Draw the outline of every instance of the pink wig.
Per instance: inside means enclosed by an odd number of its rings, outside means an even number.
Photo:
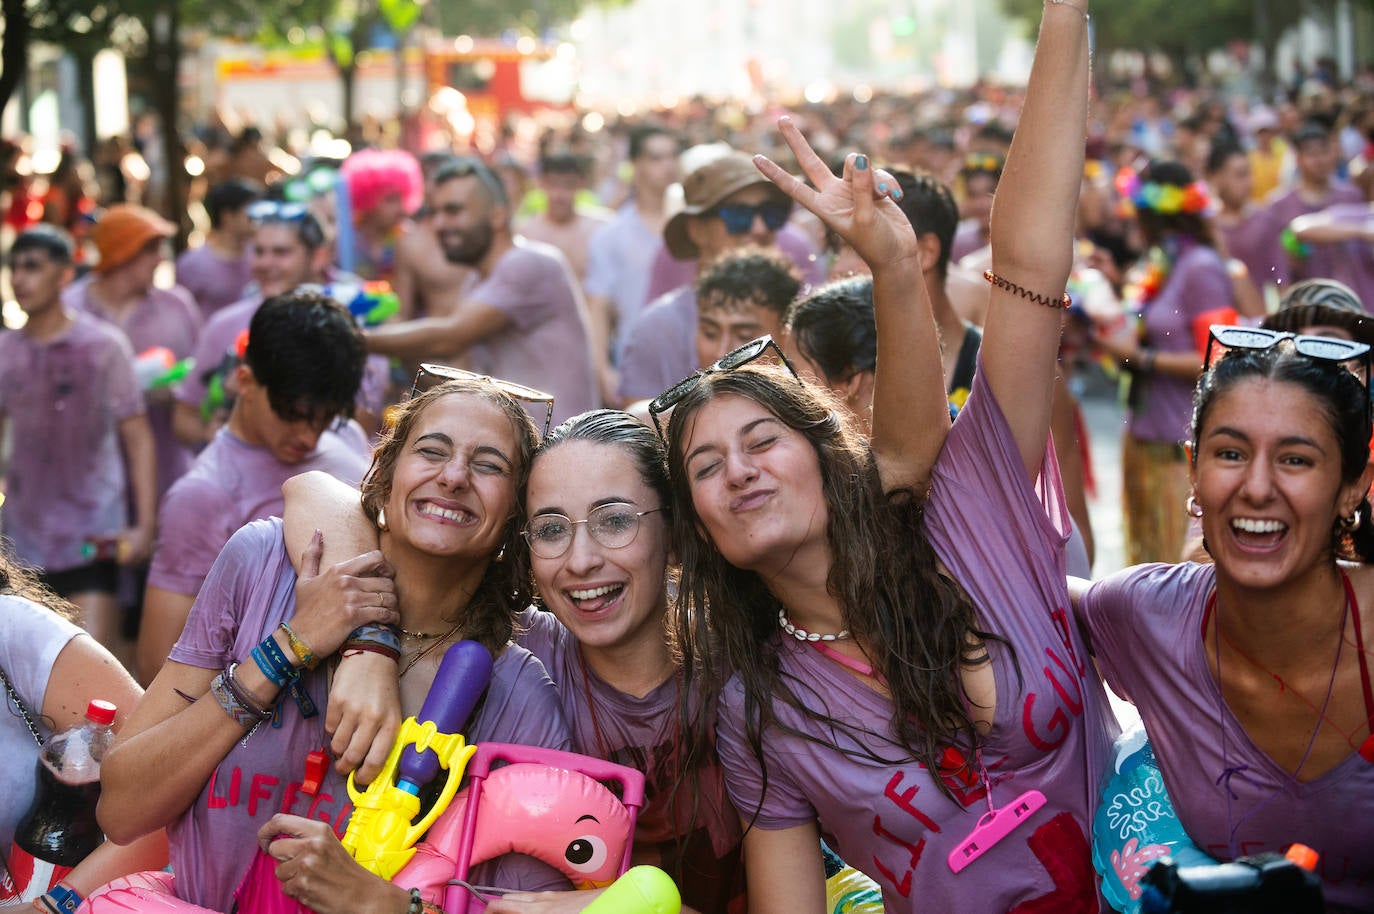
[[[377,150],[364,148],[350,155],[342,165],[341,173],[349,189],[351,206],[355,215],[360,216],[371,212],[388,194],[400,194],[407,212],[415,212],[422,204],[422,175],[418,161],[410,153],[400,150]]]

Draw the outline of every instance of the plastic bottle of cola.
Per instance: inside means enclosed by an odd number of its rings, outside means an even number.
[[[100,793],[100,764],[112,740],[116,706],[110,702],[96,699],[88,705],[85,724],[50,738],[43,747],[36,768],[36,788],[33,803],[19,822],[7,860],[8,877],[0,870],[0,905],[11,899],[33,901],[61,881],[65,875],[105,840],[96,818],[96,806]]]

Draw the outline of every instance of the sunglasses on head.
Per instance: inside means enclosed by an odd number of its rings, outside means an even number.
[[[414,380],[410,397],[413,398],[449,380],[476,381],[489,383],[517,400],[545,405],[546,413],[542,438],[546,438],[550,432],[555,399],[552,395],[528,386],[457,368],[427,363],[420,365]]]
[[[1222,353],[1232,350],[1260,351],[1270,349],[1285,340],[1291,340],[1295,351],[1299,354],[1315,360],[1341,364],[1364,358],[1367,372],[1370,346],[1360,342],[1331,337],[1295,334],[1290,332],[1225,325],[1213,325],[1210,329],[1208,345],[1204,369],[1209,369],[1215,360],[1213,354],[1219,347]]]
[[[771,231],[777,231],[787,223],[791,210],[791,204],[778,201],[768,201],[758,204],[722,204],[715,207],[711,212],[723,221],[729,235],[740,235],[748,233],[752,227],[756,217],[761,218],[765,226]]]
[[[796,371],[781,349],[770,335],[763,335],[728,353],[711,365],[676,383],[650,402],[648,410],[660,437],[666,442],[667,437],[659,416],[671,410],[699,385],[703,379],[711,374],[738,369],[758,359],[770,350],[794,378],[799,378]]]
[[[305,203],[294,201],[260,200],[248,205],[244,211],[251,224],[258,226],[266,224],[298,224],[298,237],[308,248],[319,248],[324,243],[324,234],[320,223]]]

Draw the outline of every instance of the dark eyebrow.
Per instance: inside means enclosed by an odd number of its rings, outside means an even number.
[[[1323,454],[1327,451],[1316,441],[1305,436],[1294,435],[1281,438],[1279,442],[1280,446],[1303,446],[1311,448]],[[1214,437],[1221,436],[1235,438],[1241,441],[1249,443],[1251,438],[1242,431],[1231,427],[1222,426],[1212,430],[1207,437]]]
[[[514,464],[510,457],[498,447],[493,445],[478,445],[473,452],[474,456],[479,455],[486,455],[493,456],[505,463],[508,467],[513,468]],[[416,439],[415,444],[431,439],[441,443],[450,448],[454,447],[453,438],[442,432],[436,431],[421,435]]]
[[[632,498],[616,495],[612,495],[595,501],[590,505],[588,513],[609,504],[626,504],[636,507],[640,504]],[[531,517],[549,514],[556,514],[569,518],[573,516],[562,506],[552,505],[530,510]]]
[[[750,433],[763,423],[776,423],[781,425],[780,420],[770,414],[748,422],[737,433],[737,437],[742,437]],[[717,446],[711,443],[707,443],[700,446],[689,453],[684,461],[684,466],[689,465],[694,458],[703,452],[711,450],[720,450]]]
[[[574,824],[582,823],[582,821],[589,820],[594,822],[600,824],[599,820],[594,816],[590,814],[585,814],[576,820]]]

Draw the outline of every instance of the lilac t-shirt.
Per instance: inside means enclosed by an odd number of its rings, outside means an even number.
[[[0,531],[11,540],[14,554],[24,562],[49,571],[61,571],[88,564],[81,550],[86,537],[116,534],[128,526],[126,474],[120,452],[118,422],[146,411],[133,369],[133,354],[126,338],[117,329],[82,312],[75,312],[72,326],[58,338],[40,343],[22,331],[0,332],[0,413],[6,415],[14,443],[6,479],[8,497],[0,514]]]
[[[630,328],[621,359],[619,393],[622,398],[629,400],[652,398],[699,369],[694,341],[697,330],[697,311],[695,286],[688,284],[662,296],[643,310]]]
[[[345,832],[352,809],[344,779],[330,766],[321,789],[313,797],[300,792],[306,755],[329,742],[324,732],[328,662],[300,679],[320,707],[320,715],[305,720],[289,697],[283,699],[281,728],[262,726],[233,746],[189,809],[167,828],[178,897],[217,911],[229,911],[233,893],[257,851],[256,831],[279,811],[330,822],[339,836]],[[293,615],[295,575],[285,550],[279,518],[252,522],[233,535],[209,574],[169,660],[210,670],[222,670],[231,660],[246,661],[252,648]],[[496,661],[491,684],[465,735],[469,743],[488,741],[518,743],[567,751],[571,743],[556,693],[541,664],[525,650],[511,644]],[[529,858],[510,856],[479,876],[478,881],[512,888],[567,889],[568,881],[550,867]]]
[[[237,258],[227,259],[206,244],[182,253],[176,260],[176,275],[178,284],[188,290],[194,298],[204,319],[221,309],[242,299],[246,288],[252,281],[251,260],[247,253]]]
[[[1080,599],[1077,612],[1088,629],[1099,665],[1113,689],[1132,698],[1140,713],[1181,823],[1197,847],[1219,860],[1264,852],[1282,852],[1295,841],[1316,849],[1328,912],[1374,911],[1374,767],[1355,752],[1320,778],[1298,784],[1253,743],[1223,700],[1209,668],[1201,632],[1206,603],[1215,583],[1215,566],[1187,563],[1176,565],[1151,564],[1127,569],[1093,584]]]
[[[1215,227],[1222,241],[1228,256],[1240,260],[1246,267],[1256,287],[1262,290],[1268,285],[1275,284],[1288,273],[1286,259],[1276,262],[1275,257],[1283,253],[1281,247],[1276,254],[1273,242],[1275,234],[1282,226],[1275,227],[1269,215],[1265,210],[1253,207],[1235,224],[1217,223]]]
[[[584,287],[587,295],[607,298],[611,301],[615,316],[616,331],[613,349],[618,365],[628,334],[628,329],[647,304],[650,275],[657,245],[661,243],[659,237],[642,219],[635,204],[631,201],[623,206],[611,221],[592,234],[588,247],[587,272]]]
[[[808,238],[804,231],[789,223],[776,233],[776,248],[790,259],[807,285],[815,287],[826,282],[828,267]],[[698,259],[679,260],[671,256],[660,237],[654,254],[647,297],[650,302],[685,284],[694,283],[698,275]]]
[[[557,423],[599,405],[589,337],[585,303],[563,254],[550,245],[523,239],[500,257],[489,275],[471,290],[469,298],[502,311],[510,325],[471,346],[474,367],[482,373],[542,390],[555,396],[553,422]],[[538,406],[529,407],[540,424],[545,412]]]
[[[772,640],[782,671],[810,708],[849,727],[820,724],[780,701],[773,705],[779,724],[762,734],[769,783],[765,793],[759,767],[745,736],[742,685],[733,679],[722,696],[719,748],[731,795],[746,822],[758,809],[757,828],[780,829],[818,821],[823,836],[845,861],[879,882],[887,912],[1008,912],[1024,904],[1035,911],[1096,912],[1100,904],[1087,840],[1099,781],[1117,727],[1077,629],[1071,624],[1063,556],[1068,520],[1052,447],[1047,447],[1039,479],[1030,482],[1005,419],[980,372],[935,467],[925,525],[938,556],[976,605],[980,622],[1010,643],[988,642],[998,697],[994,723],[981,750],[995,805],[1001,808],[1033,788],[1043,793],[1047,804],[957,875],[946,860],[987,810],[985,792],[979,784],[951,783],[957,802],[942,796],[930,773],[916,762],[879,762],[865,755],[900,760],[903,751],[888,740],[892,702],[807,645],[779,634]],[[800,730],[812,740],[783,732],[781,726]]]
[[[85,311],[116,326],[125,333],[136,355],[157,346],[167,347],[178,360],[194,355],[202,324],[201,317],[188,292],[179,286],[168,289],[151,288],[144,299],[128,313],[117,318],[89,294],[91,276],[70,284],[64,291],[62,301],[68,308]],[[149,421],[153,432],[157,461],[157,490],[159,499],[190,466],[192,453],[177,441],[172,431],[171,405],[152,395],[147,397]]]
[[[637,820],[635,862],[656,865],[675,877],[683,896],[683,903],[697,911],[724,912],[736,901],[735,909],[743,910],[743,872],[740,856],[741,829],[738,815],[727,797],[721,768],[714,760],[687,779],[678,791],[673,790],[677,775],[674,755],[681,750],[678,726],[679,678],[672,677],[641,698],[620,692],[592,672],[582,660],[576,639],[551,613],[530,608],[520,616],[518,642],[540,660],[555,681],[565,715],[571,725],[574,751],[637,769],[646,774],[646,803]]]
[[[218,554],[235,531],[250,521],[281,515],[285,503],[280,488],[287,479],[309,470],[322,470],[353,487],[359,484],[369,465],[369,454],[355,443],[329,430],[320,436],[316,449],[299,464],[282,463],[266,448],[249,445],[224,427],[198,456],[191,469],[168,492],[159,509],[157,540],[147,585],[176,593],[196,595]]]
[[[1171,353],[1196,351],[1193,322],[1202,313],[1234,305],[1233,288],[1223,260],[1214,249],[1201,245],[1192,245],[1179,256],[1162,289],[1146,304],[1143,313],[1147,347],[1156,351]],[[1188,436],[1195,382],[1156,372],[1132,377],[1130,433],[1139,440],[1164,443],[1179,443]]]
[[[1294,218],[1318,212],[1336,204],[1355,204],[1366,206],[1363,196],[1357,188],[1345,182],[1333,181],[1324,199],[1310,202],[1297,188],[1270,198],[1266,203],[1268,258],[1279,266],[1273,277],[1282,290],[1286,284],[1308,278],[1332,277],[1347,245],[1310,245],[1310,255],[1296,262],[1284,247],[1282,234]],[[1357,292],[1362,290],[1356,285]]]

